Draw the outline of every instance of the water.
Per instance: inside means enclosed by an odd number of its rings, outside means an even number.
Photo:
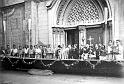
[[[30,75],[26,72],[22,71],[1,71],[0,74],[0,84],[124,84],[124,77],[115,77],[99,76],[95,76],[79,75],[63,74],[54,74],[50,76],[44,76]]]

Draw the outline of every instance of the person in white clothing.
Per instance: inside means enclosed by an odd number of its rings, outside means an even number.
[[[27,57],[29,56],[29,50],[28,45],[25,45],[24,52],[24,56]]]
[[[40,58],[41,53],[41,49],[36,45],[35,46],[35,58]]]
[[[29,56],[30,58],[34,58],[35,56],[34,50],[32,45],[30,45],[29,52]]]
[[[120,40],[116,40],[116,48],[117,54],[115,56],[115,60],[123,60],[124,59],[123,56],[123,47],[120,42]]]
[[[66,47],[64,50],[64,57],[63,55],[64,59],[68,59],[69,51],[69,47]]]
[[[47,49],[46,58],[51,59],[53,58],[53,48],[52,50],[50,43],[47,47]]]
[[[112,60],[113,58],[113,43],[111,39],[108,43],[107,52],[108,56],[107,54],[107,60]]]
[[[11,51],[11,55],[13,56],[17,56],[18,50],[16,47],[16,45],[13,45],[13,49]]]
[[[19,46],[18,51],[18,56],[22,58],[23,52],[22,46]]]

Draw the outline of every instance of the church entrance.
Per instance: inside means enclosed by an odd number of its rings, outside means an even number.
[[[67,44],[68,45],[72,45],[76,44],[79,45],[79,30],[77,29],[70,29],[72,30],[68,30],[64,31],[67,33],[67,42],[66,40]]]
[[[82,45],[90,44],[89,38],[91,37],[92,39],[91,43],[95,45],[96,44],[100,44],[98,43],[103,44],[105,44],[105,39],[107,38],[108,41],[109,39],[108,37],[112,36],[108,33],[107,32],[106,36],[109,36],[105,38],[105,29],[103,24],[98,24],[100,25],[86,25],[80,26],[82,25],[73,28],[69,27],[64,28],[58,27],[53,27],[53,43],[54,47],[58,46],[59,45],[63,45],[65,46],[77,44],[77,46],[79,49],[81,44]],[[108,30],[110,30],[109,27]]]

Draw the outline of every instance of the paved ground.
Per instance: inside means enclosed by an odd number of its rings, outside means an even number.
[[[1,71],[0,74],[0,84],[124,84],[124,78],[107,77],[93,76],[87,76],[77,75],[61,74],[54,74],[50,76],[44,76],[30,75],[26,72],[18,71]]]

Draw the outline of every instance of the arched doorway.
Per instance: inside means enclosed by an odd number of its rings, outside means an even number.
[[[111,28],[110,26],[108,27],[109,22],[112,22],[107,20],[111,17],[110,7],[107,5],[106,0],[98,1],[100,0],[62,0],[60,3],[57,13],[57,19],[56,24],[59,25],[57,26],[62,25],[63,28],[64,26],[65,36],[65,45],[77,43],[80,45],[80,44],[84,44],[89,43],[88,40],[88,39],[90,36],[95,40],[92,43],[94,44],[99,43],[99,42],[104,44],[112,37]],[[75,41],[78,38],[78,41],[78,42]],[[75,42],[71,42],[69,41],[73,41]],[[107,11],[104,10],[107,9]],[[69,28],[72,27],[74,28]],[[79,35],[76,35],[77,34]],[[85,40],[82,40],[83,39]]]

